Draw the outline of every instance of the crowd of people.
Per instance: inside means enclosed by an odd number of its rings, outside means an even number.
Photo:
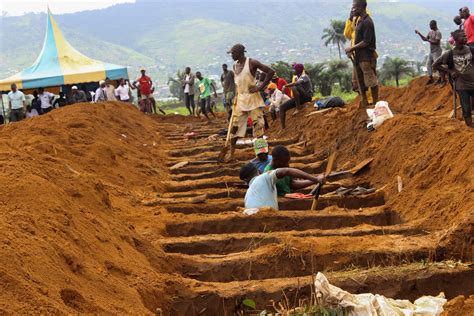
[[[273,120],[279,119],[282,132],[286,127],[287,110],[295,109],[293,113],[298,113],[304,104],[311,102],[315,91],[310,77],[305,71],[303,64],[297,63],[293,65],[294,74],[291,83],[280,77],[268,66],[263,64],[257,60],[246,57],[245,47],[238,43],[228,52],[235,62],[231,70],[227,64],[223,64],[220,80],[223,88],[222,102],[230,120],[232,117],[231,157],[234,151],[236,141],[246,135],[249,126],[255,138],[261,137],[268,124],[268,120],[264,112],[269,112]],[[448,81],[452,83],[460,97],[463,114],[466,124],[472,127],[470,112],[474,87],[472,59],[474,43],[474,18],[467,7],[463,7],[454,19],[458,29],[451,34],[450,42],[454,47],[443,54],[441,45],[442,35],[435,20],[429,23],[430,30],[426,36],[419,31],[415,31],[422,40],[431,44],[427,62],[427,71],[430,78],[428,84],[435,84],[445,85]],[[146,113],[165,113],[158,106],[153,96],[154,90],[152,79],[146,74],[146,70],[142,68],[140,76],[132,82],[125,79],[120,79],[116,88],[110,79],[101,80],[95,92],[73,86],[67,94],[60,92],[58,98],[42,88],[34,91],[31,104],[25,103],[25,96],[13,85],[8,97],[10,120],[17,121],[23,118],[45,114],[56,108],[75,103],[112,101],[133,102],[132,90],[137,90],[139,109]],[[350,46],[344,50],[353,63],[353,90],[360,93],[363,105],[376,104],[379,98],[379,84],[377,76],[377,58],[375,25],[368,11],[366,0],[353,0],[353,5],[345,25],[344,34],[350,41]],[[214,115],[217,93],[215,83],[199,71],[194,74],[188,66],[181,79],[185,103],[190,115],[202,115],[210,122]],[[435,72],[439,72],[439,79],[435,80]]]
[[[223,88],[223,102],[230,125],[230,150],[226,162],[234,160],[236,146],[238,139],[245,137],[250,127],[254,140],[255,159],[241,168],[240,178],[250,184],[245,199],[246,208],[272,207],[278,209],[277,196],[287,196],[297,190],[325,181],[324,176],[313,176],[290,167],[291,154],[285,146],[276,146],[270,154],[269,146],[263,136],[268,123],[264,112],[269,112],[274,121],[279,117],[282,132],[286,127],[286,113],[292,108],[294,115],[313,99],[314,89],[311,79],[300,62],[293,64],[293,77],[291,83],[280,77],[272,68],[255,59],[247,57],[244,45],[236,44],[228,51],[234,62],[232,69],[223,63],[220,80]],[[441,45],[442,35],[435,20],[429,22],[430,32],[425,36],[419,30],[415,31],[422,40],[431,44],[426,67],[430,78],[428,84],[452,84],[454,93],[459,95],[465,124],[473,128],[472,115],[472,105],[474,97],[474,18],[467,7],[463,7],[454,19],[457,29],[451,33],[450,43],[454,46],[443,53]],[[133,102],[132,90],[137,89],[139,109],[146,113],[165,113],[157,106],[153,95],[154,89],[152,80],[142,67],[141,74],[134,82],[124,79],[120,79],[116,88],[108,78],[100,81],[95,93],[73,86],[67,96],[61,92],[58,97],[42,88],[34,91],[31,104],[27,104],[25,96],[14,83],[8,96],[8,106],[11,121],[18,121],[22,119],[45,114],[56,108],[75,103],[112,101]],[[367,9],[367,0],[353,0],[353,5],[345,26],[344,34],[350,41],[350,46],[344,50],[353,64],[352,81],[354,91],[360,93],[362,105],[376,104],[379,98],[379,84],[377,76],[377,64],[376,35],[374,23]],[[186,107],[190,115],[203,115],[210,122],[215,115],[212,97],[217,98],[217,90],[214,82],[199,71],[194,74],[187,66],[181,80]],[[435,81],[435,71],[439,71],[439,79]]]

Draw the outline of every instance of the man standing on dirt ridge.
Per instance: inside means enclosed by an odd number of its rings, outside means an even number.
[[[431,84],[434,83],[433,74],[433,70],[432,66],[435,60],[436,60],[441,56],[442,52],[441,43],[442,35],[437,26],[437,21],[432,20],[429,25],[431,30],[427,36],[422,35],[418,30],[415,30],[415,33],[420,36],[422,40],[430,43],[430,51],[427,62],[426,67],[427,65],[428,74],[430,78],[427,84]],[[446,81],[440,77],[436,83],[439,84],[445,84]]]
[[[467,45],[467,38],[465,32],[461,30],[458,30],[452,33],[452,35],[455,41],[455,46],[453,49],[446,52],[438,59],[437,59],[433,65],[434,68],[440,71],[449,73],[455,81],[454,86],[460,97],[463,116],[467,126],[474,128],[472,117],[472,108],[470,98],[474,97],[474,49]]]
[[[360,17],[358,24],[355,31],[355,40],[353,45],[345,50],[348,55],[351,59],[354,58],[354,62],[361,87],[358,88],[364,94],[370,87],[374,104],[378,103],[378,82],[376,70],[377,60],[375,27],[372,19],[367,13],[367,0],[353,0],[352,15]]]
[[[249,116],[252,120],[253,124],[253,134],[254,138],[261,138],[264,134],[264,127],[263,106],[264,102],[259,92],[263,91],[267,86],[276,72],[268,66],[263,64],[257,60],[246,57],[246,52],[245,47],[241,44],[236,44],[231,48],[229,52],[235,62],[233,67],[237,94],[235,111],[232,116],[231,131],[230,155],[226,161],[230,161],[234,159],[235,148],[238,138],[246,137],[247,123]],[[258,86],[254,85],[256,81],[255,76],[258,69],[266,74],[265,80]]]

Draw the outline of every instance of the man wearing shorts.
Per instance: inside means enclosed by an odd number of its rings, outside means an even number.
[[[276,71],[256,60],[246,57],[245,52],[245,47],[241,44],[235,44],[229,52],[235,62],[233,68],[237,94],[236,99],[236,106],[231,125],[231,136],[230,155],[226,161],[230,161],[234,159],[235,148],[238,138],[246,137],[247,123],[249,117],[251,118],[253,126],[253,136],[260,139],[264,134],[264,123],[263,108],[264,102],[259,92],[263,91],[271,80]],[[258,69],[266,74],[265,80],[257,86],[255,84],[256,81],[255,76]]]
[[[148,76],[146,75],[146,71],[144,68],[140,68],[141,76],[134,81],[133,85],[135,89],[137,81],[139,85],[139,89],[141,97],[141,101],[145,100],[149,100],[153,106],[153,107],[155,114],[157,113],[156,104],[156,102],[153,96],[153,87],[152,89],[153,84],[152,79]],[[160,108],[159,111],[163,114],[165,114]]]
[[[362,82],[360,82],[361,90],[365,93],[369,88],[372,94],[373,102],[375,105],[378,100],[378,82],[376,70],[377,62],[375,26],[372,19],[367,13],[367,0],[354,0],[352,12],[353,16],[359,16],[360,19],[355,31],[355,38],[354,45],[346,49],[346,52],[350,58],[354,57],[354,60],[358,76]]]

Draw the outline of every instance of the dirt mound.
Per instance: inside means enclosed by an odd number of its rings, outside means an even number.
[[[2,175],[0,184],[0,312],[29,314],[44,313],[99,313],[103,312],[144,314],[159,307],[155,305],[165,301],[163,279],[156,271],[170,271],[163,261],[163,254],[140,237],[139,232],[144,226],[146,216],[154,216],[143,209],[140,202],[145,192],[161,191],[160,181],[166,178],[163,143],[158,132],[158,123],[127,105],[110,102],[96,105],[82,104],[65,107],[44,116],[2,127],[0,137],[0,154]]]
[[[427,77],[420,77],[415,79],[407,86],[399,88],[391,87],[382,87],[380,93],[380,99],[389,102],[392,110],[399,113],[416,112],[443,114],[449,114],[453,109],[453,96],[451,86],[448,84],[443,87],[436,85],[427,85],[429,78]],[[456,104],[459,106],[459,99]]]
[[[313,110],[309,108],[295,118],[287,115],[287,127],[285,136],[300,136],[300,140],[308,140],[308,146],[312,146],[316,152],[323,158],[331,147],[337,151],[337,159],[338,169],[346,169],[369,157],[375,158],[370,169],[363,177],[377,188],[387,185],[385,189],[389,207],[401,214],[404,220],[414,222],[427,229],[445,230],[450,233],[444,237],[450,252],[472,260],[472,236],[465,233],[473,230],[474,188],[474,144],[472,140],[474,133],[464,126],[463,122],[450,119],[444,114],[438,116],[435,112],[419,114],[420,110],[434,109],[440,101],[447,102],[450,97],[448,87],[427,86],[423,83],[425,78],[415,80],[409,87],[400,89],[388,88],[382,89],[382,93],[398,113],[394,118],[386,122],[376,132],[368,132],[366,128],[367,114],[362,110],[358,110],[358,104],[354,103],[343,109],[334,109],[325,113],[306,116]],[[269,134],[276,137],[281,137],[279,123],[274,122]],[[403,191],[398,193],[397,176],[402,178]],[[450,112],[446,105],[443,111]]]
[[[468,316],[473,315],[474,311],[474,296],[465,297],[463,296],[459,296],[449,301],[444,307],[444,311],[441,316]]]

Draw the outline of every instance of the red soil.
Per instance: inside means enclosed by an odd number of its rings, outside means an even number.
[[[35,314],[40,313],[99,313],[103,312],[126,313],[132,310],[138,314],[150,312],[144,306],[150,297],[163,302],[163,278],[155,271],[167,271],[162,254],[141,238],[137,232],[141,218],[147,214],[138,203],[146,192],[161,190],[159,181],[168,177],[163,165],[162,141],[157,131],[157,124],[134,109],[117,102],[97,105],[77,105],[57,110],[45,116],[2,127],[0,137],[0,155],[2,176],[0,180],[0,308],[0,314],[9,313]]]
[[[399,89],[393,88],[382,88],[381,99],[388,101],[396,116],[387,121],[375,132],[368,132],[365,126],[367,117],[365,110],[358,110],[358,100],[344,109],[334,109],[328,112],[307,117],[302,115],[295,119],[287,115],[287,136],[298,136],[309,141],[308,146],[313,146],[316,153],[325,156],[330,148],[337,151],[336,163],[339,169],[349,168],[369,157],[375,158],[370,168],[363,176],[377,188],[387,185],[385,189],[387,193],[388,206],[400,214],[404,219],[427,229],[440,230],[445,232],[444,244],[449,245],[449,252],[469,260],[473,260],[474,204],[474,145],[473,139],[474,131],[466,127],[462,121],[447,118],[452,109],[452,96],[450,87],[426,86],[426,78],[415,79],[408,87]],[[277,137],[280,128],[278,122],[273,122],[269,135]],[[402,177],[403,191],[398,194],[397,185],[397,176]],[[308,114],[313,110],[307,107],[303,113]]]

